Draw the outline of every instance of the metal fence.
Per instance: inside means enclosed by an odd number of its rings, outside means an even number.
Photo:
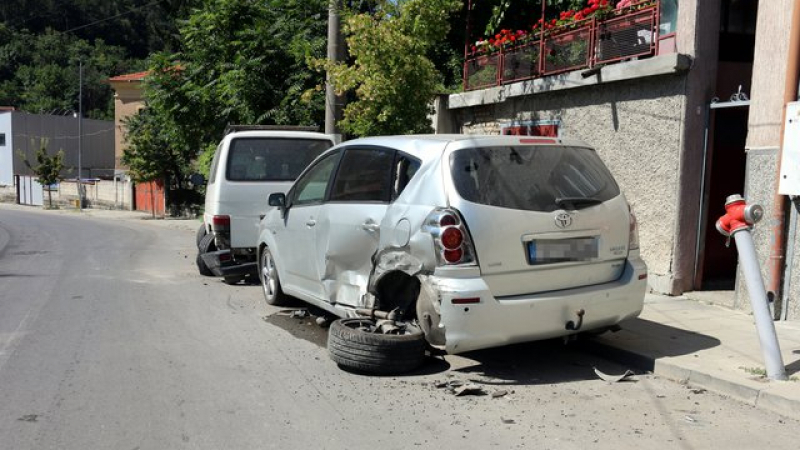
[[[644,5],[635,10],[618,13],[603,19],[592,18],[550,31],[523,45],[486,55],[477,55],[465,60],[463,86],[465,91],[478,89],[577,70],[658,54],[659,2]]]

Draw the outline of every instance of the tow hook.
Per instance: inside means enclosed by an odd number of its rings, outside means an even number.
[[[585,309],[580,309],[575,311],[575,313],[578,317],[577,324],[571,320],[567,322],[565,326],[566,330],[573,331],[579,331],[582,326],[583,322],[583,318],[585,314]]]

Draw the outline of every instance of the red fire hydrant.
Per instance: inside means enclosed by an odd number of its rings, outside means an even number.
[[[739,253],[739,262],[744,273],[754,317],[765,363],[767,374],[770,379],[781,380],[786,380],[786,373],[782,358],[772,317],[770,312],[766,293],[754,244],[750,231],[754,224],[763,219],[763,208],[758,204],[747,205],[743,197],[737,194],[728,197],[725,204],[726,214],[719,218],[716,223],[717,230],[729,240],[732,235],[735,240],[737,249]]]
[[[728,197],[725,204],[726,214],[719,218],[716,223],[716,227],[719,232],[727,237],[731,236],[738,231],[751,228],[756,223],[760,221],[763,217],[763,208],[758,204],[747,205],[743,197],[737,194]]]

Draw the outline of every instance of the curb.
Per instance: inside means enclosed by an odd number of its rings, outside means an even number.
[[[687,368],[670,361],[670,358],[657,358],[618,347],[612,344],[593,340],[580,343],[581,350],[589,352],[641,371],[650,372],[659,377],[683,384],[701,387],[718,394],[738,400],[754,407],[779,414],[800,421],[800,396],[793,397],[776,391],[787,391],[791,390],[800,391],[800,384],[792,381],[763,381],[764,387],[758,388],[739,381],[727,379],[694,369]]]

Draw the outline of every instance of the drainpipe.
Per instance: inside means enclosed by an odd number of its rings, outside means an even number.
[[[800,79],[800,0],[795,0],[792,14],[789,45],[780,134],[780,150],[777,156],[777,170],[776,179],[780,178],[781,168],[782,150],[784,146],[784,138],[787,104],[797,100],[798,86]],[[784,268],[785,250],[785,223],[786,197],[776,192],[773,199],[772,220],[772,242],[770,256],[770,278],[768,290],[776,295],[781,292],[781,280]]]

